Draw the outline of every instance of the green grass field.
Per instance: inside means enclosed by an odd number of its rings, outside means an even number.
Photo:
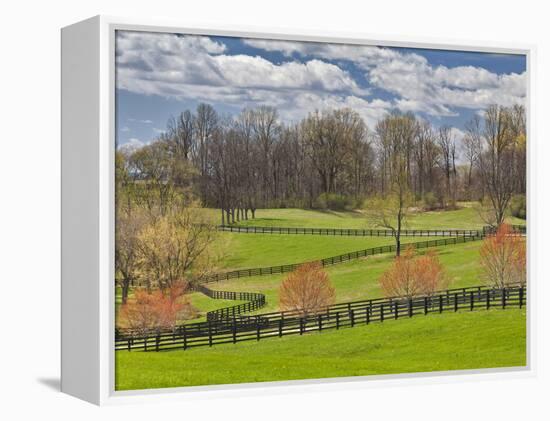
[[[391,264],[393,260],[393,254],[382,254],[328,267],[326,269],[336,291],[336,302],[340,302],[368,298],[377,298],[383,296],[378,280],[381,275]],[[445,267],[451,282],[449,287],[454,288],[480,285],[480,273],[478,259],[480,242],[469,243],[442,247],[435,249]],[[278,293],[280,284],[286,274],[249,277],[214,283],[209,285],[212,289],[238,291],[263,292],[267,298],[267,305],[255,313],[278,310]],[[423,253],[427,250],[420,250],[419,253]]]
[[[219,234],[226,239],[226,254],[223,260],[221,270],[262,267],[316,260],[350,252],[385,245],[395,244],[394,237],[357,237],[335,236],[271,234],[252,234],[223,232]],[[402,243],[415,242],[435,239],[430,237],[403,237]]]
[[[116,390],[125,390],[184,386],[258,382],[402,373],[522,366],[526,365],[526,324],[525,311],[516,309],[436,314],[388,322],[381,324],[359,325],[352,329],[270,339],[258,342],[248,342],[187,350],[155,353],[120,351],[116,353]]]
[[[361,211],[344,211],[340,212],[327,210],[327,211],[295,209],[257,209],[256,218],[238,222],[239,225],[248,226],[308,227],[321,228],[354,228],[358,229],[377,228]],[[406,224],[407,229],[435,229],[439,228],[456,229],[481,229],[485,224],[471,203],[462,203],[460,208],[456,210],[423,212],[412,213]],[[512,224],[525,225],[526,220],[510,217],[506,220]]]
[[[123,390],[181,386],[287,380],[498,367],[524,366],[526,359],[526,319],[524,310],[510,309],[431,315],[348,329],[250,342],[178,351],[156,353],[117,351],[116,356],[116,389]],[[225,256],[217,271],[268,266],[308,261],[381,245],[394,244],[393,238],[238,233],[220,232],[220,244],[225,248]],[[389,253],[356,260],[326,268],[336,292],[336,302],[382,297],[378,278],[392,263],[394,255]],[[359,212],[341,212],[288,209],[266,210],[259,209],[255,220],[241,221],[240,225],[335,228],[369,228],[368,220]],[[435,248],[451,280],[449,288],[475,286],[485,283],[480,276],[479,253],[481,241]],[[461,209],[450,211],[417,213],[410,218],[407,229],[477,229],[484,225],[474,209],[466,204]],[[255,313],[278,310],[278,293],[280,284],[286,274],[248,277],[209,284],[212,289],[238,291],[261,292],[266,295],[267,305]],[[200,293],[193,293],[188,296],[199,312],[199,318],[188,322],[204,321],[205,312],[241,303],[237,301],[211,299]],[[403,243],[429,240],[425,237],[404,237]],[[521,219],[509,219],[512,224],[525,224]],[[119,290],[116,303],[120,302]]]

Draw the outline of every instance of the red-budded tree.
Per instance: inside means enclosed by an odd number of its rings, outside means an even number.
[[[424,255],[417,257],[413,248],[409,246],[403,255],[396,257],[391,267],[383,273],[380,279],[380,285],[384,293],[388,297],[405,297],[410,298],[420,295],[431,295],[436,291],[446,287],[449,279],[435,252],[431,251]]]
[[[525,284],[526,280],[526,250],[525,239],[514,234],[511,228],[508,224],[501,224],[498,228],[495,234],[486,237],[483,242],[480,251],[482,274],[486,281],[497,288],[503,288],[510,285],[521,284]]]
[[[335,291],[331,283],[328,275],[322,268],[321,264],[316,262],[303,264],[285,278],[280,286],[279,297],[280,309],[284,311],[296,311],[300,313],[304,316],[311,314],[315,314],[326,309],[329,305],[333,304],[335,299]]]

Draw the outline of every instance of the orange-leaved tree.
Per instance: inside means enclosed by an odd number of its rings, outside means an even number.
[[[526,250],[525,239],[514,234],[511,228],[508,224],[500,224],[495,234],[487,236],[484,240],[480,250],[481,264],[483,276],[488,283],[498,288],[502,288],[516,284],[525,284],[526,280]]]
[[[518,283],[522,286],[526,286],[527,276],[527,269],[526,246],[526,241],[525,240],[521,241],[518,241],[515,257],[513,261],[514,273],[515,271],[514,277]]]
[[[388,297],[405,297],[410,298],[420,295],[431,295],[436,291],[444,288],[447,286],[449,279],[435,251],[431,251],[422,256],[416,256],[415,251],[412,247],[408,247],[402,256],[396,257],[391,267],[382,274],[379,281],[384,294]]]
[[[301,265],[284,279],[280,287],[279,294],[279,299],[280,309],[284,311],[298,311],[303,317],[311,314],[315,314],[326,309],[326,307],[334,303],[335,297],[335,291],[331,283],[328,275],[323,269],[320,263],[314,262]]]
[[[141,288],[135,290],[134,295],[125,305],[121,306],[117,319],[119,328],[128,328],[138,333],[145,333],[154,329],[167,328],[175,328],[179,318],[191,318],[195,313],[194,309],[185,295],[187,288],[186,282],[179,282],[168,288],[162,290],[158,289],[151,292]]]

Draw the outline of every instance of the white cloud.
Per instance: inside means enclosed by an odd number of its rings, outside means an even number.
[[[249,46],[269,51],[279,51],[284,55],[289,57],[295,54],[302,56],[311,56],[331,60],[349,60],[361,65],[365,69],[374,65],[383,60],[390,60],[399,56],[399,53],[394,50],[374,46],[370,46],[347,44],[335,44],[311,42],[300,42],[273,40],[251,39],[243,39],[243,43]]]
[[[128,118],[128,121],[133,122],[144,124],[152,124],[153,122],[152,120],[146,119],[142,119]]]
[[[129,138],[128,141],[123,144],[118,145],[118,150],[122,152],[130,153],[139,149],[145,146],[147,143],[140,140],[141,139],[135,138]]]
[[[117,86],[122,89],[143,94],[223,104],[236,109],[261,105],[278,106],[282,119],[296,121],[315,109],[350,107],[359,112],[371,127],[392,108],[435,116],[456,116],[458,107],[479,110],[492,103],[510,105],[523,102],[526,94],[525,74],[496,74],[480,67],[466,66],[455,67],[433,66],[422,55],[383,47],[270,40],[243,39],[248,46],[268,51],[279,51],[287,58],[281,63],[274,63],[258,55],[229,55],[224,44],[206,37],[134,32],[119,32],[117,38]],[[371,92],[360,85],[340,64],[344,61],[352,62],[361,71],[372,86],[390,93],[392,99],[382,100],[369,97]],[[145,124],[153,124],[151,120],[133,120]]]
[[[320,95],[316,93],[304,93],[295,97],[293,103],[286,107],[280,110],[282,117],[287,120],[297,121],[306,116],[310,111],[319,110],[343,108],[350,108],[359,113],[370,128],[373,128],[378,120],[382,118],[391,110],[392,106],[390,102],[384,101],[377,99],[370,102],[362,98],[350,95],[349,96],[327,95]]]
[[[454,107],[463,107],[477,110],[493,103],[508,106],[524,102],[526,94],[526,74],[497,74],[480,67],[466,66],[450,67],[430,65],[426,58],[416,53],[408,53],[382,47],[266,40],[247,39],[243,41],[250,46],[268,51],[278,51],[288,56],[294,55],[316,57],[333,60],[346,60],[351,61],[364,70],[366,78],[375,86],[396,95],[395,106],[403,111],[424,112],[433,116],[450,116],[457,115]]]
[[[319,90],[331,92],[341,91],[361,95],[367,94],[365,90],[360,88],[349,74],[335,65],[316,59],[305,62],[293,61],[275,64],[259,56],[220,54],[225,51],[225,46],[205,38],[149,33],[119,33],[117,40],[117,87],[131,91],[148,94],[155,94],[170,97],[189,97],[193,92],[202,97],[211,97],[215,100],[219,95],[242,97],[244,90],[259,89],[280,90],[284,89],[303,90]]]

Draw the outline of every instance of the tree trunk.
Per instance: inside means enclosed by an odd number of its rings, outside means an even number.
[[[397,224],[397,229],[395,234],[396,240],[396,257],[400,257],[401,247],[400,236],[401,232],[402,218],[402,213],[401,208],[398,213]]]
[[[126,278],[123,280],[122,287],[122,303],[124,306],[127,302],[129,291],[130,281],[131,280]]]

